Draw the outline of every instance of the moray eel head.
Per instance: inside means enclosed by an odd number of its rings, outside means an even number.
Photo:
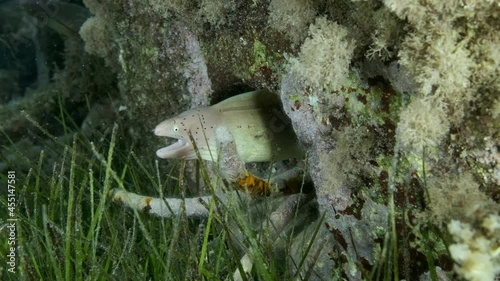
[[[188,110],[175,117],[166,120],[157,125],[153,133],[158,136],[162,136],[177,139],[177,141],[166,147],[159,149],[156,153],[158,157],[166,159],[184,159],[188,160],[197,158],[195,147],[190,138],[190,133],[202,158],[209,157],[210,153],[209,148],[213,147],[215,150],[215,131],[219,117],[210,107]]]

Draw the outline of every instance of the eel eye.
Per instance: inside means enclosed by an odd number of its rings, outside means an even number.
[[[175,126],[171,129],[175,132],[178,132],[179,130],[177,126]]]

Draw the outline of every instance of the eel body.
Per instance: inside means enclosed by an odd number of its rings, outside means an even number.
[[[175,159],[197,159],[196,148],[203,160],[217,161],[218,157],[216,138],[216,131],[219,126],[225,126],[234,139],[239,157],[245,162],[266,162],[301,157],[303,153],[288,117],[283,113],[278,95],[265,90],[257,90],[232,97],[212,106],[188,110],[175,117],[166,120],[157,125],[153,132],[157,135],[178,139],[175,143],[169,146],[159,149],[156,153],[159,158]],[[191,134],[194,145],[191,140],[189,134]]]

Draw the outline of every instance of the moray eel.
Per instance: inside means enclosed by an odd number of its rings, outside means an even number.
[[[179,140],[172,145],[159,149],[156,153],[158,157],[169,159],[197,159],[197,154],[189,135],[190,133],[202,160],[217,161],[218,157],[215,131],[220,126],[225,126],[234,138],[238,155],[243,162],[264,162],[295,158],[303,156],[299,143],[288,118],[282,111],[280,101],[278,96],[266,90],[257,90],[232,97],[212,106],[188,110],[175,117],[166,120],[157,125],[153,132],[158,136],[164,136]]]

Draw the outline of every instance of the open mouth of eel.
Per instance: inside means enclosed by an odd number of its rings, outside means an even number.
[[[178,141],[170,145],[162,148],[156,151],[156,154],[158,157],[167,159],[170,158],[185,158],[186,154],[190,149],[191,147],[191,143],[180,139],[176,140]]]

